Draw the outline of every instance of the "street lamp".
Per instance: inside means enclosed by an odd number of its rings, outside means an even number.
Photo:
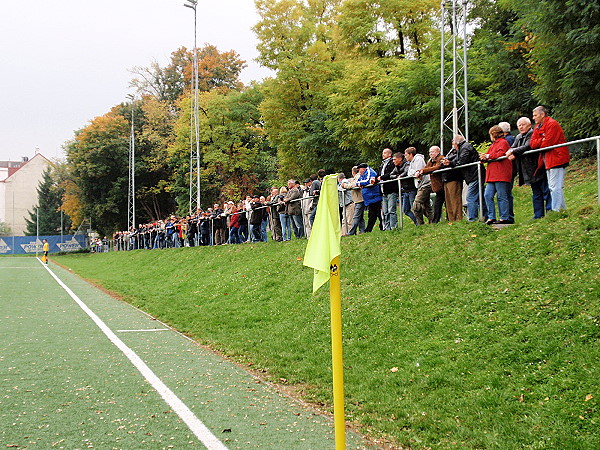
[[[193,101],[193,123],[194,127],[195,147],[190,136],[190,172],[189,195],[189,209],[190,213],[194,212],[193,206],[195,201],[196,210],[200,208],[200,147],[199,124],[198,89],[198,70],[197,39],[197,6],[198,0],[185,0],[184,6],[194,10],[194,46],[193,69],[193,88],[194,92]],[[193,177],[194,167],[195,166],[196,175],[195,186]]]

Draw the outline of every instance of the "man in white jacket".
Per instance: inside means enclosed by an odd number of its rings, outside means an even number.
[[[407,175],[410,176],[415,177],[415,185],[417,188],[417,193],[412,206],[412,210],[417,220],[417,225],[424,225],[423,215],[427,217],[430,223],[432,220],[432,213],[430,201],[431,190],[430,175],[425,175],[417,176],[426,165],[426,163],[423,155],[417,152],[414,147],[409,147],[405,152],[405,157],[410,163]]]

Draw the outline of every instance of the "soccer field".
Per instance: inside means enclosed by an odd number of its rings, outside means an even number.
[[[2,257],[0,262],[0,441],[3,447],[24,448],[230,448],[325,449],[334,447],[332,422],[309,408],[276,392],[244,370],[209,351],[140,311],[111,297],[53,263],[46,267],[36,258]],[[367,445],[356,434],[348,433],[348,448],[363,448]]]

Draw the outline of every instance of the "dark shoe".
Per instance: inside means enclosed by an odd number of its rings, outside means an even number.
[[[485,223],[485,224],[490,225],[495,224],[493,223],[497,223],[496,220],[492,219],[488,219]]]
[[[514,224],[514,220],[499,220],[494,223],[501,224]]]

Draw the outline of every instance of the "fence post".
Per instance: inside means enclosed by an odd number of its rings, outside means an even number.
[[[403,215],[404,217],[403,208],[402,187],[401,182],[401,177],[399,177],[398,180],[399,195],[400,217],[400,229],[403,229]]]
[[[479,206],[479,213],[480,219],[483,223],[485,220],[483,212],[483,185],[484,183],[482,179],[482,170],[481,172],[482,164],[478,162],[477,167],[478,186]]]
[[[346,190],[342,188],[342,210],[341,225],[342,225],[341,229],[342,235],[347,235],[348,230],[347,227],[347,222],[346,217],[347,213],[346,211],[345,196],[345,192]],[[344,234],[344,229],[346,230]]]
[[[596,140],[597,148],[597,169],[598,189],[598,203],[600,207],[600,137]]]

